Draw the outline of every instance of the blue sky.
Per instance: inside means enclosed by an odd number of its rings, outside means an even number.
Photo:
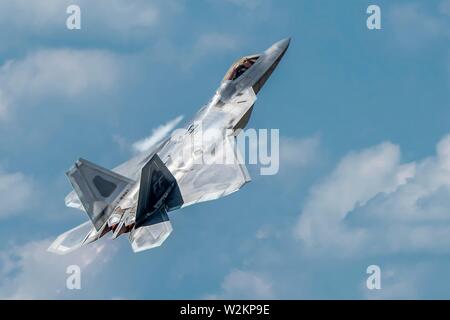
[[[450,233],[450,93],[450,1],[412,1],[276,1],[269,0],[127,1],[3,0],[0,4],[0,110],[0,297],[76,299],[83,298],[141,298],[145,299],[182,298],[284,298],[288,299],[333,298],[450,298]],[[63,198],[71,189],[64,174],[76,158],[83,157],[109,168],[133,156],[133,143],[152,134],[155,129],[181,115],[188,119],[211,97],[230,64],[240,56],[262,51],[274,42],[291,35],[292,43],[283,61],[259,95],[249,127],[281,129],[281,168],[277,176],[260,176],[258,167],[250,167],[253,181],[237,193],[220,200],[183,209],[171,215],[174,231],[161,248],[133,255],[125,236],[115,241],[102,241],[63,258],[46,252],[46,248],[57,235],[86,220],[85,214],[65,207]],[[82,30],[70,31],[65,28],[66,6],[74,3],[81,6]],[[66,290],[66,269],[71,263],[82,266],[82,290]],[[379,264],[382,274],[382,290],[370,291],[365,287],[367,265]],[[382,30],[371,31],[366,28],[367,6],[376,3],[382,11]]]

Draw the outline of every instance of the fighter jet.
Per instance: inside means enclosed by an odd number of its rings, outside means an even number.
[[[129,240],[134,253],[160,246],[172,232],[172,226],[167,213],[193,204],[220,198],[239,190],[243,185],[250,181],[250,176],[236,148],[236,135],[248,124],[256,99],[256,95],[264,85],[287,51],[290,41],[290,37],[275,43],[262,53],[243,57],[237,60],[229,69],[211,100],[197,112],[181,133],[172,134],[149,150],[110,170],[80,158],[66,174],[74,190],[65,197],[66,205],[86,212],[89,217],[88,221],[60,235],[47,250],[59,254],[66,254],[95,241],[111,232],[113,240],[122,234],[129,233]],[[205,154],[212,158],[225,154],[234,161],[202,161]],[[211,128],[222,134],[211,135],[203,134]],[[195,143],[195,139],[201,131],[203,135],[201,144]]]

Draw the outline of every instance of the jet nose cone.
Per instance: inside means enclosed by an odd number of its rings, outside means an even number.
[[[291,39],[290,37],[282,40],[281,40],[274,44],[274,46],[275,46],[282,50],[283,51],[287,50],[287,49],[289,46]]]
[[[286,38],[275,43],[269,48],[264,52],[269,55],[275,54],[276,55],[277,55],[281,53],[284,54],[288,48],[291,40],[290,36],[289,38]]]

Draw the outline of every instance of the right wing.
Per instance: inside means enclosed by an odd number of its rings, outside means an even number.
[[[251,180],[250,176],[243,160],[236,145],[236,138],[233,136],[225,136],[214,148],[214,155],[209,155],[212,164],[194,164],[178,179],[178,183],[184,202],[183,207],[193,204],[206,201],[213,200],[226,196],[238,190]],[[237,95],[217,111],[211,117],[217,116],[222,117],[226,114],[230,119],[230,124],[236,129],[245,127],[249,119],[254,104],[257,98],[252,88],[248,88]],[[227,161],[221,161],[221,157],[226,156]]]
[[[184,203],[183,206],[184,207],[197,203],[213,200],[226,196],[240,189],[245,184],[252,181],[246,167],[236,147],[235,138],[230,136],[223,140],[222,150],[216,150],[217,157],[227,154],[231,161],[224,163],[219,162],[212,164],[194,164],[189,172],[185,173],[180,179],[178,183]]]

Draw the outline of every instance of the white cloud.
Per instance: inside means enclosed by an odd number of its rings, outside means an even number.
[[[234,270],[226,276],[221,286],[223,291],[220,294],[207,296],[208,299],[272,299],[276,296],[273,291],[271,283],[265,278],[263,276],[253,272],[237,270]]]
[[[426,297],[421,291],[426,287],[426,279],[428,274],[433,272],[433,268],[426,264],[415,264],[403,265],[389,265],[385,267],[381,267],[381,289],[377,290],[368,290],[366,284],[366,278],[361,285],[361,292],[364,299],[388,300],[389,299],[418,299]]]
[[[450,35],[450,26],[448,22],[448,18],[444,17],[448,5],[445,0],[440,3],[440,9],[438,14],[434,14],[427,12],[421,4],[417,3],[396,4],[391,7],[388,13],[389,21],[392,21],[393,29],[396,43],[407,49],[413,49],[415,50],[423,48],[432,41],[438,39],[442,39],[447,40]]]
[[[17,28],[42,31],[44,29],[56,25],[58,21],[64,23],[65,21],[66,14],[65,14],[69,1],[48,0],[44,1],[32,0],[19,0],[15,1],[2,1],[0,5],[0,19],[4,25],[8,25],[14,28]]]
[[[260,137],[257,141],[244,144],[240,144],[241,149],[240,150],[241,154],[246,156],[246,161],[249,162],[251,158],[250,154],[254,155],[254,158],[258,156],[260,150],[266,150],[271,157],[273,162],[279,163],[279,170],[278,174],[283,177],[287,174],[291,175],[294,173],[302,173],[304,169],[308,168],[321,162],[323,154],[321,147],[320,135],[318,135],[302,138],[282,136],[279,139],[277,155],[277,148],[273,146],[276,141],[268,141],[271,135],[269,131],[266,140]],[[260,167],[264,167],[261,163]]]
[[[239,47],[240,40],[239,36],[229,33],[209,32],[201,35],[197,38],[194,44],[188,57],[188,61],[185,63],[184,67],[189,67],[207,57],[211,57],[215,54],[221,54],[236,51]]]
[[[145,152],[157,144],[157,143],[162,141],[180,122],[183,118],[183,116],[179,116],[165,124],[158,127],[153,130],[151,135],[132,144],[132,149],[136,152]]]
[[[288,167],[289,169],[300,168],[304,168],[310,165],[319,161],[320,151],[320,137],[317,135],[305,138],[301,138],[281,137],[280,142],[280,164],[281,168]]]
[[[95,1],[81,0],[76,1],[68,0],[18,0],[14,1],[2,1],[0,4],[0,25],[5,25],[16,31],[22,31],[31,34],[45,35],[60,32],[66,32],[66,20],[68,16],[66,9],[69,5],[76,4],[80,6],[81,12],[82,30],[89,29],[90,32],[120,32],[127,33],[140,28],[147,28],[155,26],[160,20],[162,10],[169,10],[174,9],[174,5],[164,5],[164,1],[149,1],[139,0],[131,2],[126,0],[99,0]]]
[[[20,172],[9,173],[5,172],[0,169],[0,219],[19,213],[28,208],[29,208],[35,198],[36,193],[38,192],[32,179]]]
[[[446,136],[438,143],[436,155],[410,164],[401,164],[399,147],[387,143],[346,156],[325,180],[313,188],[300,216],[295,232],[297,237],[313,251],[327,250],[340,254],[349,253],[370,254],[379,253],[414,252],[441,253],[450,251],[450,166],[450,136]]]
[[[112,29],[127,31],[132,28],[140,27],[147,28],[155,25],[159,21],[160,15],[160,9],[157,4],[157,1],[150,2],[148,1],[137,1],[131,2],[124,0],[103,0],[99,1],[96,1],[95,8],[96,13],[100,13],[99,18],[97,15],[96,19],[102,19],[106,25]],[[91,5],[93,1],[84,0],[81,5],[86,7]]]
[[[28,55],[21,60],[11,60],[4,63],[0,68],[0,117],[6,118],[10,115],[11,109],[16,107],[20,104],[27,103],[33,104],[43,98],[50,97],[67,97],[74,98],[82,94],[108,90],[114,87],[119,76],[121,67],[120,59],[116,56],[106,52],[94,50],[81,50],[57,49],[55,50],[41,50]]]
[[[201,57],[210,53],[225,50],[233,50],[237,48],[238,43],[237,39],[234,35],[223,33],[205,33],[200,36],[196,41],[193,47],[193,51],[194,55],[197,59]]]
[[[392,191],[400,185],[405,183],[407,178],[414,175],[414,165],[400,165],[400,151],[398,147],[388,142],[374,147],[350,154],[343,158],[334,170],[324,181],[313,187],[305,204],[295,231],[297,238],[301,239],[309,247],[319,247],[332,245],[352,251],[353,247],[359,245],[359,239],[362,235],[356,232],[344,232],[345,227],[342,223],[348,213],[358,205],[362,205],[379,193]]]
[[[51,240],[43,240],[28,243],[21,246],[14,246],[0,253],[0,298],[5,299],[50,299],[94,297],[97,289],[96,280],[99,273],[105,272],[105,267],[116,252],[116,247],[100,243],[93,244],[82,248],[67,256],[61,256],[46,252]],[[81,290],[67,290],[66,285],[66,280],[69,275],[65,272],[70,265],[78,265],[81,269]]]
[[[178,65],[181,68],[187,70],[206,57],[210,57],[214,54],[222,54],[227,52],[234,51],[238,48],[239,39],[235,34],[211,32],[202,33],[190,46],[184,46],[176,45],[164,39],[155,44],[152,55],[155,60]]]

